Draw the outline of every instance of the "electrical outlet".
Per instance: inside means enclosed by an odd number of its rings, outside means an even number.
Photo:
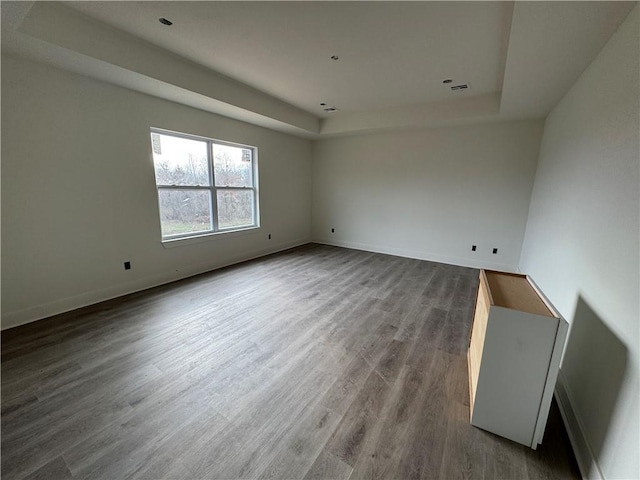
[[[499,253],[498,252],[498,248],[493,248],[493,249],[492,253],[495,254]]]
[[[335,233],[335,228],[332,228],[331,231],[333,233]]]
[[[270,233],[269,235],[268,233],[268,239],[270,240],[272,238]]]
[[[125,261],[124,264],[124,269],[126,270],[130,270],[131,268],[131,262],[129,261]]]
[[[476,245],[472,245],[472,246],[471,250],[474,251],[476,251],[477,250],[477,246]]]

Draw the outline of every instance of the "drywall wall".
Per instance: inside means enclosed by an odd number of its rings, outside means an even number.
[[[552,112],[546,120],[521,261],[521,271],[528,272],[571,324],[558,386],[558,396],[562,402],[584,475],[589,478],[639,478],[639,366],[639,250],[640,160],[639,141],[639,36],[638,9],[637,5],[605,47]]]
[[[312,232],[314,240],[319,242],[411,257],[469,266],[517,270],[536,166],[543,121],[531,120],[515,122],[373,134],[320,140],[314,143],[313,167]],[[498,248],[498,255],[491,254],[494,247]],[[471,249],[473,244],[478,245],[475,253]]]
[[[18,58],[2,56],[2,324],[4,328],[295,245],[308,242],[310,237],[311,142],[137,93]],[[261,229],[240,235],[233,234],[210,237],[204,242],[168,248],[162,246],[149,133],[150,126],[258,146]],[[124,271],[123,261],[132,261],[132,270]]]

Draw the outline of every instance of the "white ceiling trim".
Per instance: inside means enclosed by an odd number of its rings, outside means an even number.
[[[499,115],[500,105],[500,97],[499,92],[481,95],[441,101],[407,107],[349,114],[326,118],[322,122],[320,134],[325,135],[342,135],[384,130],[429,127],[434,127],[472,122],[480,122]]]

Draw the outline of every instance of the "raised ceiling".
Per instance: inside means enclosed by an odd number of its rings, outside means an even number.
[[[357,112],[450,99],[457,95],[441,82],[446,78],[472,82],[474,95],[496,92],[501,88],[512,7],[510,3],[494,2],[457,4],[453,2],[203,2],[128,2],[125,9],[117,2],[69,2],[68,6],[146,40],[176,54],[256,88],[305,110],[322,115],[321,101],[335,106],[345,113]],[[157,21],[160,16],[174,21],[172,27],[165,27]],[[332,54],[340,58],[336,61],[331,59]]]
[[[246,121],[308,137],[395,128],[545,116],[597,54],[637,2],[395,2],[6,2],[2,2],[2,51],[26,56],[143,92]],[[469,82],[470,89],[454,92],[449,86]],[[340,109],[327,115],[319,103]],[[174,23],[168,27],[158,22],[160,16]],[[453,79],[453,84],[442,84],[443,79]]]

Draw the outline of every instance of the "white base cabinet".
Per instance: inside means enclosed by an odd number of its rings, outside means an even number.
[[[542,440],[558,372],[561,355],[568,329],[568,325],[527,276],[493,271],[481,270],[479,286],[468,354],[471,424],[535,449]]]

